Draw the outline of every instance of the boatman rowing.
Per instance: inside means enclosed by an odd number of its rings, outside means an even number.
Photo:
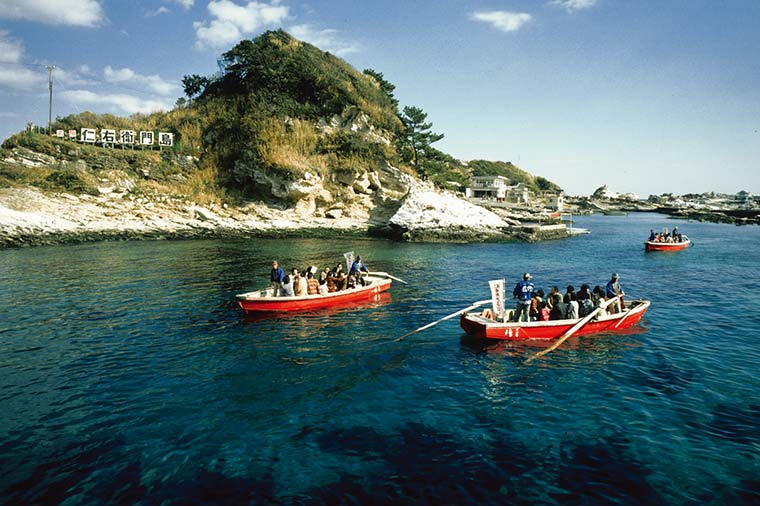
[[[531,280],[532,278],[531,274],[526,272],[523,276],[523,280],[516,285],[513,291],[514,297],[518,300],[512,321],[521,321],[522,316],[524,315],[524,319],[522,321],[529,321],[529,312],[534,289],[534,284]]]
[[[368,270],[366,266],[363,262],[361,256],[357,256],[350,269],[349,275],[354,275],[352,274],[357,273],[363,272],[368,273]]]
[[[270,276],[270,281],[273,288],[273,296],[277,297],[282,294],[282,283],[284,279],[285,275],[283,269],[278,266],[278,261],[274,260],[272,264],[272,268]]]

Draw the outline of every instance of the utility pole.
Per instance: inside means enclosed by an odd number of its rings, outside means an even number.
[[[46,67],[49,71],[49,116],[48,131],[48,135],[52,135],[52,97],[53,87],[52,72],[55,67],[54,65],[50,65]]]

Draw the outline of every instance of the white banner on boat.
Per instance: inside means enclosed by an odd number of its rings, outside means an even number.
[[[352,251],[344,253],[344,256],[346,260],[347,270],[346,268],[346,273],[350,272],[352,264],[353,264],[354,260],[354,253],[355,252]]]
[[[491,290],[493,311],[495,318],[500,320],[503,319],[505,312],[505,279],[498,280],[492,280],[488,282]]]

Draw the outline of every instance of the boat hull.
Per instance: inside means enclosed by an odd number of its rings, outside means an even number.
[[[677,243],[668,243],[649,241],[645,241],[645,251],[675,251],[682,250],[688,248],[691,244],[691,240],[681,242]]]
[[[580,320],[567,320],[501,323],[484,318],[479,314],[465,313],[460,316],[460,324],[463,330],[469,335],[480,338],[507,340],[518,340],[539,339],[550,340],[559,338]],[[638,323],[651,304],[649,301],[632,301],[624,312],[600,317],[598,320],[589,322],[573,335],[580,335],[618,331],[632,327]]]
[[[391,285],[391,279],[374,279],[370,285],[330,293],[323,295],[313,295],[289,297],[271,297],[271,290],[264,290],[237,295],[238,305],[247,313],[267,313],[294,312],[314,310],[326,308],[334,308],[350,306],[356,303],[376,300],[379,294],[389,289]]]

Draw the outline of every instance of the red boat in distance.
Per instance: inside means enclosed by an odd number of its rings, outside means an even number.
[[[270,288],[236,295],[238,305],[247,313],[273,313],[306,311],[325,308],[333,308],[350,306],[361,302],[377,300],[379,294],[389,289],[391,285],[391,276],[384,273],[372,273],[364,277],[365,285],[329,293],[300,296],[273,296],[273,290]]]
[[[675,251],[682,250],[687,248],[691,245],[691,241],[688,238],[680,242],[673,242],[671,243],[667,242],[647,241],[643,244],[645,244],[645,249],[647,252],[652,251]]]
[[[636,300],[626,303],[626,308],[622,312],[602,315],[596,320],[590,321],[584,325],[580,319],[521,322],[499,322],[484,316],[484,312],[470,313],[463,313],[460,317],[460,325],[465,332],[474,337],[491,339],[508,340],[542,339],[547,340],[558,339],[577,325],[583,325],[573,332],[574,335],[584,335],[605,332],[612,332],[629,328],[637,324],[652,303],[647,300]]]

